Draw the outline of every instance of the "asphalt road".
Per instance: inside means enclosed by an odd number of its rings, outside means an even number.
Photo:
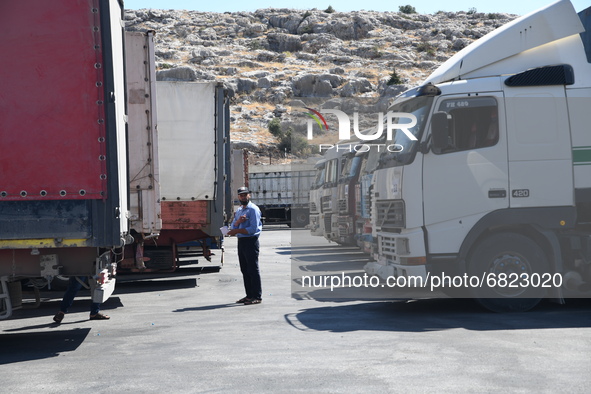
[[[304,291],[294,283],[301,283],[302,276],[328,272],[363,274],[364,257],[353,250],[335,246],[318,237],[308,237],[307,231],[268,226],[261,236],[261,265],[263,285],[263,304],[247,306],[234,304],[244,293],[236,255],[236,239],[226,240],[225,264],[220,272],[204,272],[191,268],[173,276],[130,282],[120,282],[115,293],[103,306],[103,311],[111,316],[110,321],[88,321],[89,298],[82,294],[60,326],[52,324],[52,316],[57,311],[61,293],[42,292],[44,301],[40,308],[17,310],[11,319],[0,322],[0,393],[79,393],[150,392],[197,393],[207,392],[240,393],[325,392],[329,393],[402,392],[588,392],[591,381],[591,300],[576,300],[562,306],[546,302],[528,313],[498,314],[485,311],[469,300],[434,298],[410,301],[397,299],[390,289],[338,289],[315,288]]]

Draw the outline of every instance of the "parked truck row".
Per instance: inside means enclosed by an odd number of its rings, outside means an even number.
[[[3,3],[0,23],[4,34],[0,46],[3,58],[0,73],[1,144],[0,169],[0,318],[7,318],[22,301],[21,282],[29,277],[38,286],[50,284],[55,277],[89,276],[95,302],[103,302],[114,290],[116,272],[174,271],[181,264],[201,258],[223,264],[222,236],[219,229],[231,217],[229,115],[227,91],[217,83],[156,82],[153,33],[126,33],[122,26],[122,3],[116,0],[98,0],[66,1],[17,0]]]
[[[417,122],[407,130],[395,129],[391,139],[385,133],[372,144],[397,144],[397,151],[370,149],[346,149],[365,141],[344,140],[328,151],[317,165],[317,176],[312,188],[310,206],[311,233],[344,244],[357,244],[371,256],[364,271],[383,279],[415,276],[425,279],[436,276],[485,278],[479,287],[474,282],[456,286],[450,279],[445,289],[451,295],[474,298],[487,308],[497,311],[529,310],[545,297],[563,302],[566,297],[589,297],[591,288],[591,138],[589,115],[591,106],[591,72],[590,7],[577,14],[569,0],[561,0],[503,26],[460,51],[437,69],[420,86],[398,95],[388,112],[412,114]],[[406,123],[402,116],[393,122]]]

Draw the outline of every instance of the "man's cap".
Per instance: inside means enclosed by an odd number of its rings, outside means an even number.
[[[250,193],[249,189],[247,188],[249,187],[241,187],[237,190],[237,194],[243,194]]]

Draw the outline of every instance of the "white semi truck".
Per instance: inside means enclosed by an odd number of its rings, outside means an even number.
[[[414,138],[398,130],[389,142],[403,145],[403,152],[383,154],[372,179],[372,224],[378,247],[374,260],[366,265],[365,272],[384,278],[417,277],[446,282],[448,292],[477,299],[483,306],[496,311],[531,309],[544,297],[561,301],[567,297],[581,297],[589,293],[591,279],[591,98],[591,47],[585,27],[588,9],[578,15],[569,0],[561,0],[516,20],[492,32],[456,54],[431,74],[421,86],[400,94],[389,111],[416,115],[417,124],[410,129]]]
[[[338,144],[325,152],[323,157],[325,161],[324,180],[320,194],[320,218],[324,230],[323,235],[328,241],[332,241],[340,243],[338,218],[339,214],[338,199],[338,183],[344,162],[346,149],[340,150]]]
[[[320,159],[315,166],[315,176],[310,188],[309,211],[309,224],[311,235],[316,236],[324,236],[324,223],[321,217],[321,200],[326,168],[326,159]]]

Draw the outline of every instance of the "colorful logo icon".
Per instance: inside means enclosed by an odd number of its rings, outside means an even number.
[[[313,109],[308,107],[303,107],[306,109],[310,111],[312,113],[307,113],[307,115],[311,118],[317,123],[320,128],[320,130],[322,130],[324,125],[325,130],[328,131],[329,129],[328,125],[325,119],[321,114],[321,113]]]

